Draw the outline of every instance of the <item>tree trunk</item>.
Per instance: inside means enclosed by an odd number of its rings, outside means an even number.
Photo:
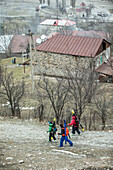
[[[86,116],[84,120],[85,124],[85,130],[87,130],[87,121]]]
[[[58,0],[56,0],[56,6],[58,9]]]
[[[89,124],[89,132],[91,129],[92,119],[91,115],[91,111],[90,111]]]
[[[41,122],[43,119],[44,109],[44,105],[42,103],[39,107],[39,121]]]
[[[11,109],[12,113],[12,117],[16,116],[15,115],[15,111],[12,107]]]
[[[42,0],[40,0],[40,4],[42,4]]]
[[[1,76],[2,76],[2,70],[1,70],[1,65],[0,65],[0,87],[1,87]],[[1,61],[0,61],[1,62]],[[1,64],[1,63],[0,63]]]
[[[21,113],[19,108],[17,111],[17,116],[20,120],[21,116]]]
[[[48,6],[50,6],[50,0],[48,0]]]
[[[70,0],[70,6],[75,7],[76,0]]]
[[[63,10],[65,8],[66,4],[66,0],[62,0],[62,4]]]
[[[82,107],[80,106],[79,110],[80,109],[78,117],[79,121],[80,120],[82,113]]]
[[[58,115],[56,116],[57,124],[59,124],[59,116]]]
[[[95,113],[93,113],[93,129],[96,130],[95,121]]]
[[[106,121],[102,120],[102,130],[106,129],[105,128],[105,122]]]

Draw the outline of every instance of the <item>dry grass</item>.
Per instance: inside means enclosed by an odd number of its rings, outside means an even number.
[[[30,80],[30,76],[31,70],[30,65],[26,65],[25,68],[25,74],[24,71],[24,66],[18,64],[23,63],[23,58],[17,57],[16,58],[16,64],[12,64],[12,59],[14,59],[14,56],[13,58],[9,58],[1,60],[1,64],[3,67],[3,68],[7,69],[8,72],[14,72],[14,76],[16,79],[20,79],[20,80],[24,78],[24,79],[28,78],[27,79],[29,78]]]
[[[14,76],[15,78],[20,80],[24,79],[27,85],[26,90],[26,96],[23,97],[20,104],[21,104],[21,107],[36,107],[38,105],[38,101],[33,97],[33,94],[31,94],[31,87],[32,87],[30,75],[31,73],[31,69],[29,64],[29,66],[25,66],[25,74],[24,71],[24,67],[22,66],[18,66],[18,64],[23,62],[23,58],[20,58],[16,57],[16,64],[12,64],[12,59],[15,57],[1,60],[1,63],[4,68],[6,68],[7,65],[7,71],[9,72],[13,71],[14,72]],[[101,88],[103,92],[108,99],[109,101],[113,94],[113,84],[107,83],[103,83],[105,84],[101,84]],[[86,116],[87,120],[87,124],[89,124],[90,115],[90,111],[91,111],[93,115],[93,113],[95,109],[94,103],[93,105],[92,103],[88,105],[83,115],[84,116]],[[33,115],[33,111],[32,111],[27,110],[22,112],[22,115],[27,115],[28,117]],[[109,116],[109,121],[110,125],[113,119],[112,112]],[[72,107],[72,103],[69,103],[68,106],[68,108],[70,108]],[[100,119],[99,123],[100,121],[100,125],[101,124],[101,120]],[[48,103],[48,108],[49,106],[49,101]],[[34,81],[38,81],[37,79]],[[98,123],[98,119],[97,117],[97,121]],[[48,110],[46,111],[49,112]],[[84,125],[84,120],[83,123]],[[93,122],[92,125],[93,127]],[[47,114],[49,113],[45,113]],[[99,96],[99,93],[98,94]],[[67,109],[67,106],[66,107]]]

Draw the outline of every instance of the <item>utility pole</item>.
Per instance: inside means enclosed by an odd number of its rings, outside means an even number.
[[[33,64],[32,51],[31,43],[32,41],[32,35],[35,33],[31,33],[31,30],[28,30],[28,34],[26,35],[29,35],[29,40],[30,54],[30,61],[31,69],[31,73],[32,87],[32,94],[34,91],[34,73]]]

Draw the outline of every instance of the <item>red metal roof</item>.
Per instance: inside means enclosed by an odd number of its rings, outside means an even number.
[[[12,39],[10,45],[12,54],[13,53],[19,53],[23,51],[24,52],[26,52],[26,50],[25,50],[27,46],[28,42],[28,38],[30,37],[23,35],[14,35]]]
[[[79,36],[75,36],[65,35],[57,34],[57,35],[44,42],[36,47],[36,50],[50,52],[63,54],[67,54],[71,55],[80,56],[95,57],[103,41],[103,39],[101,38],[85,37]]]
[[[96,69],[96,72],[103,74],[112,76],[113,74],[113,70],[112,66],[110,66],[113,65],[113,58],[112,60],[113,56],[110,60],[109,58],[109,63],[108,60],[105,64],[105,62],[100,66]],[[110,64],[111,62],[111,65]]]

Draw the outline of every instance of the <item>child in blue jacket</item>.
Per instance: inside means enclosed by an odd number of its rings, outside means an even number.
[[[70,146],[73,146],[73,144],[68,138],[66,134],[65,129],[63,126],[63,124],[60,124],[61,129],[61,133],[58,133],[58,135],[62,135],[60,140],[60,144],[59,147],[63,147],[63,144],[64,140],[70,144]]]

